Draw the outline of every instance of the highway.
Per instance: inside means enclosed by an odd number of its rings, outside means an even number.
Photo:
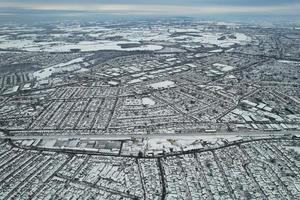
[[[139,138],[158,139],[189,139],[193,137],[201,139],[210,138],[217,138],[240,137],[245,137],[249,136],[254,137],[261,137],[274,135],[275,136],[281,136],[286,134],[290,134],[300,136],[300,131],[240,131],[238,132],[226,132],[206,133],[202,132],[196,133],[183,133],[185,134],[180,133],[176,134],[177,133],[165,134],[127,134],[129,135],[121,134],[86,134],[82,135],[76,134],[60,135],[56,133],[52,135],[24,135],[6,136],[4,135],[0,136],[0,139],[25,140],[23,139],[86,139],[95,140],[124,140],[131,139],[131,137]]]

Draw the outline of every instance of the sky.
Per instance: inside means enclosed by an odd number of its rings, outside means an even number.
[[[64,16],[77,16],[91,14],[123,16],[197,16],[232,16],[272,16],[276,17],[285,16],[300,16],[300,0],[0,0],[0,18],[7,19],[15,17],[22,17],[38,15],[43,16],[57,15]]]

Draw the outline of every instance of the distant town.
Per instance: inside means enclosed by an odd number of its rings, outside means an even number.
[[[193,20],[188,18],[176,18],[165,20],[110,21],[85,23],[79,22],[66,22],[23,25],[8,24],[0,26],[0,199],[71,199],[147,199],[151,200],[200,199],[300,199],[300,26],[295,23],[279,24],[251,24]]]

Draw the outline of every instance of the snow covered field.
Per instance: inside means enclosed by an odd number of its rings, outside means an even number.
[[[151,84],[149,86],[155,89],[159,89],[164,88],[174,87],[175,85],[176,84],[172,81],[166,80],[168,81],[164,81]]]
[[[148,150],[156,150],[172,148],[176,151],[177,150],[196,148],[200,148],[202,147],[201,140],[203,143],[203,141],[211,143],[216,143],[221,142],[225,140],[230,141],[235,141],[241,139],[242,139],[242,137],[236,136],[227,136],[217,137],[213,135],[211,136],[179,136],[171,137],[153,138],[148,138],[148,139],[144,141],[146,147],[147,146],[148,146]]]
[[[82,68],[77,64],[83,62],[83,58],[77,58],[75,59],[74,59],[65,63],[61,63],[53,66],[51,66],[47,68],[39,70],[33,73],[33,77],[34,76],[39,80],[44,79],[50,77],[53,73],[57,73],[65,71],[72,71],[79,70]]]
[[[211,48],[215,47],[224,48],[228,48],[236,44],[241,45],[245,45],[251,42],[251,37],[246,35],[247,34],[237,32],[227,33],[211,31],[207,31],[204,26],[199,26],[191,28],[187,27],[183,28],[179,27],[173,27],[164,26],[152,28],[151,27],[135,28],[126,28],[124,27],[120,29],[94,26],[81,27],[80,25],[72,26],[62,26],[58,25],[56,31],[59,30],[59,33],[49,31],[49,34],[46,34],[44,29],[40,30],[37,29],[35,33],[27,33],[31,30],[35,30],[34,27],[24,27],[22,32],[21,29],[16,37],[11,37],[11,34],[7,33],[6,30],[0,30],[3,35],[0,36],[0,48],[5,49],[14,49],[30,51],[61,52],[67,52],[76,49],[80,49],[82,52],[104,50],[120,50],[129,51],[142,50],[157,51],[164,50],[164,46],[168,48],[168,44],[176,44],[182,47],[198,48],[199,47]],[[121,48],[131,43],[137,44],[137,46],[128,46],[128,48]],[[212,52],[221,52],[222,48],[216,50],[212,50]],[[183,51],[183,49],[171,47],[171,48]]]
[[[154,102],[151,98],[145,97],[146,98],[142,98],[142,104],[145,105],[155,105],[155,100]]]
[[[292,149],[298,153],[300,154],[300,147],[294,146],[285,147],[288,149]]]
[[[232,66],[226,65],[224,64],[216,63],[212,65],[218,68],[218,69],[225,72],[233,70],[235,68]]]
[[[30,51],[34,51],[57,52],[68,52],[74,49],[79,49],[83,52],[103,50],[121,50],[128,51],[143,50],[147,50],[152,51],[161,50],[163,47],[159,45],[142,45],[139,47],[127,48],[123,48],[119,45],[128,43],[128,41],[113,41],[105,40],[85,41],[81,41],[77,43],[57,42],[35,42],[32,40],[23,39],[21,40],[3,40],[0,43],[0,48],[5,49],[14,49]]]
[[[300,62],[298,61],[284,60],[278,60],[279,63],[294,64],[300,65]]]

